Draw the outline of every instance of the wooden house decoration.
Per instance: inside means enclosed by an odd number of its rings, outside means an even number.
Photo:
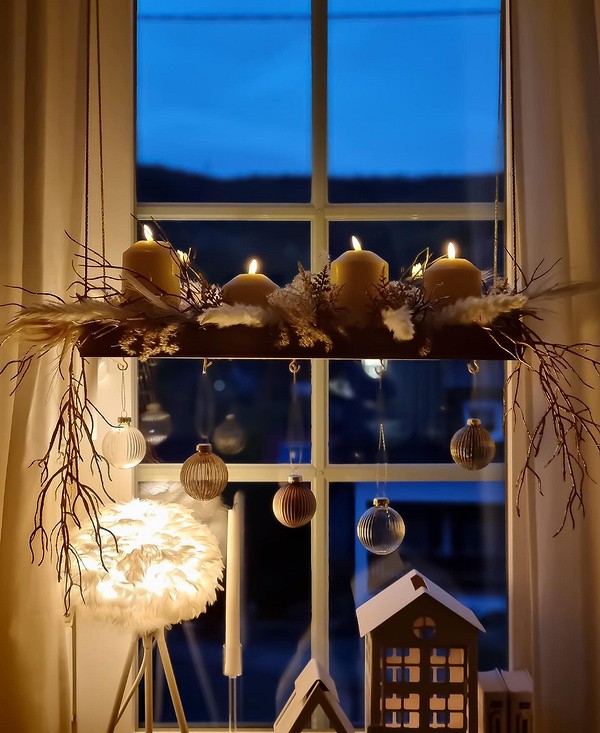
[[[416,571],[412,570],[359,607],[357,613],[360,634],[365,638],[365,720],[367,733],[382,733],[405,730],[418,733],[434,730],[461,731],[465,733],[477,733],[478,651],[478,633],[485,630],[473,613],[441,588]]]
[[[294,690],[274,724],[274,733],[300,733],[305,727],[310,725],[312,715],[318,707],[322,709],[329,720],[331,727],[338,733],[354,733],[354,727],[341,708],[334,681],[318,662],[313,657],[308,663],[295,681]]]

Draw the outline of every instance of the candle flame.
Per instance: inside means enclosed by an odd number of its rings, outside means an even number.
[[[455,246],[453,242],[449,242],[448,245],[447,254],[449,259],[455,259],[456,257],[456,250]]]
[[[153,235],[152,231],[148,225],[143,225],[143,230],[147,241],[153,241]]]
[[[360,241],[356,236],[352,235],[351,240],[352,245],[354,249],[354,250],[358,251],[362,250],[362,246]]]
[[[248,273],[251,274],[256,274],[258,269],[258,263],[256,259],[252,259],[249,264],[248,269]]]

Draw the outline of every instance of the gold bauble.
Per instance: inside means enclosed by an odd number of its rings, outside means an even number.
[[[182,465],[180,476],[180,480],[186,493],[194,499],[203,500],[209,500],[217,497],[222,493],[228,482],[228,470],[222,459],[212,453],[212,447],[210,443],[197,444],[197,452],[188,458]]]
[[[469,418],[466,426],[457,431],[451,439],[450,448],[452,459],[460,466],[468,470],[479,470],[487,466],[495,457],[496,446],[488,431],[481,426],[481,421],[475,418]]]
[[[316,499],[309,485],[302,482],[302,475],[294,474],[288,478],[288,483],[277,491],[273,499],[273,512],[278,521],[286,527],[293,528],[302,526],[310,522],[316,511]]]

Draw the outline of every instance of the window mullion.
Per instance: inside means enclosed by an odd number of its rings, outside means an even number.
[[[312,376],[311,403],[312,459],[315,470],[313,486],[317,501],[317,510],[311,524],[311,556],[312,562],[311,585],[312,612],[311,625],[311,654],[327,669],[329,660],[328,585],[328,522],[329,512],[327,484],[324,473],[327,460],[328,441],[327,396],[327,362],[322,360],[312,360],[311,372]],[[323,253],[328,252],[328,224],[325,214],[327,203],[327,36],[327,0],[312,0],[311,31],[312,78],[312,164],[311,199],[314,211],[311,227],[311,270],[321,269]],[[325,720],[315,716],[313,725],[319,727],[325,726]]]

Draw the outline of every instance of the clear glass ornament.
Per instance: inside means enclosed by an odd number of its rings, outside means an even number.
[[[288,479],[288,483],[277,491],[273,499],[273,512],[278,521],[286,527],[293,528],[302,526],[310,522],[316,511],[316,498],[308,483],[304,483],[301,474],[292,474]]]
[[[479,470],[485,467],[493,460],[496,450],[495,444],[488,431],[482,427],[479,419],[469,418],[466,426],[457,431],[452,438],[450,444],[450,451],[453,461],[467,470]]]
[[[385,555],[390,554],[398,549],[405,536],[405,524],[399,513],[389,506],[389,500],[385,498],[374,498],[373,507],[369,508],[361,517],[357,525],[357,535],[360,542],[369,552],[379,555]]]
[[[102,454],[111,465],[117,468],[129,469],[134,467],[142,461],[146,453],[146,443],[143,434],[136,428],[131,425],[131,417],[120,416],[116,427],[112,427],[105,435],[102,444]]]
[[[212,453],[212,447],[210,443],[202,443],[197,445],[196,452],[183,463],[180,474],[180,480],[186,493],[193,498],[204,501],[215,498],[223,492],[228,482],[228,470],[222,459]]]
[[[218,425],[215,429],[212,436],[212,441],[216,449],[221,453],[225,455],[234,455],[239,453],[244,449],[246,442],[246,435],[244,430],[236,419],[234,413],[226,414],[225,420]]]
[[[151,402],[147,406],[145,411],[140,415],[139,422],[139,426],[147,444],[154,447],[159,445],[167,439],[171,433],[172,427],[171,418],[168,412],[166,412],[158,402]]]

